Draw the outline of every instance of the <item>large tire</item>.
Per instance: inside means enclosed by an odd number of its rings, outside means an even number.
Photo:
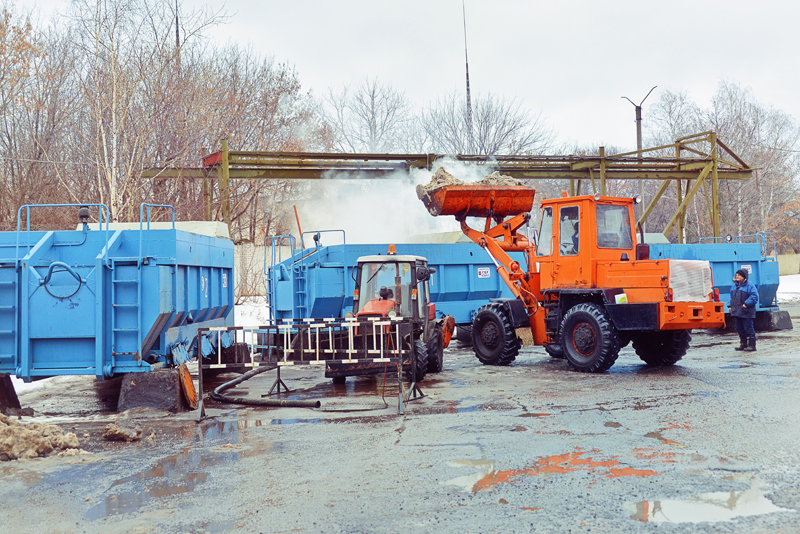
[[[514,361],[522,344],[500,304],[493,303],[480,307],[472,322],[472,343],[477,357],[482,364],[493,365],[505,366]]]
[[[561,359],[565,358],[563,348],[560,344],[551,344],[543,346],[545,350],[551,357]]]
[[[443,367],[443,335],[441,329],[437,326],[431,339],[428,343],[427,349],[428,353],[427,368],[428,373],[438,373],[442,371]]]
[[[405,374],[407,380],[419,383],[423,381],[426,375],[428,368],[428,352],[425,343],[421,340],[415,340],[413,346],[413,356],[416,361],[416,376],[412,377],[410,365]]]
[[[609,369],[617,359],[620,348],[620,337],[604,310],[598,305],[590,303],[583,303],[570,308],[564,316],[561,325],[561,334],[562,346],[566,358],[574,369],[580,372],[600,373]]]
[[[673,331],[649,332],[640,335],[633,339],[633,348],[642,361],[651,366],[659,366],[672,365],[678,362],[687,352],[691,339],[690,331],[686,330],[677,330]]]

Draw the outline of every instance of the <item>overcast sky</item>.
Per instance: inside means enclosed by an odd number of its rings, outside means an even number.
[[[800,47],[800,2],[795,1],[611,0],[551,1],[465,0],[471,92],[520,98],[533,112],[541,111],[563,142],[636,149],[634,108],[623,96],[639,103],[653,86],[659,86],[642,106],[646,122],[648,105],[656,102],[662,90],[687,91],[696,102],[707,104],[722,78],[750,87],[759,101],[800,117],[798,58]],[[330,85],[337,87],[375,76],[402,91],[418,106],[449,91],[465,91],[464,39],[461,0],[404,0],[396,3],[376,0],[228,0],[224,5],[231,18],[227,24],[214,30],[212,38],[222,44],[233,40],[295,67],[305,88],[320,96]],[[43,0],[35,3],[45,11],[66,8],[66,0]],[[184,10],[206,5],[219,9],[224,3],[183,0]]]

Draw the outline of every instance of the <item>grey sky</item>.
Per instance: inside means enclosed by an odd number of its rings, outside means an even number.
[[[540,112],[557,131],[560,141],[592,146],[603,144],[635,149],[634,107],[621,96],[639,102],[655,84],[659,86],[643,105],[645,122],[649,103],[655,103],[663,89],[684,90],[697,102],[707,104],[722,77],[752,88],[757,99],[800,118],[800,99],[796,96],[800,82],[796,54],[800,48],[800,2],[785,1],[697,1],[589,0],[536,2],[466,0],[471,85],[473,93],[491,93],[522,99],[530,109]],[[214,30],[213,39],[221,43],[233,40],[295,66],[305,88],[320,96],[331,85],[355,83],[367,76],[376,76],[403,91],[418,106],[449,91],[464,91],[464,49],[461,0],[406,0],[399,2],[368,0],[285,0],[279,1],[227,0],[230,23]],[[37,2],[45,10],[68,5],[64,0]],[[221,7],[223,3],[183,0],[185,9],[206,4]]]

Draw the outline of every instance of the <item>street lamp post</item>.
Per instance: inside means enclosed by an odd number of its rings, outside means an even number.
[[[642,160],[642,129],[641,125],[642,121],[642,116],[641,112],[643,103],[657,86],[654,86],[641,101],[639,105],[637,105],[627,97],[624,96],[620,98],[628,100],[635,108],[635,116],[637,135],[637,143],[638,159]],[[645,201],[643,179],[639,179],[639,194],[641,197],[642,201],[639,206],[638,211],[638,217],[641,218],[646,205]],[[644,230],[645,224],[643,220],[642,227]]]

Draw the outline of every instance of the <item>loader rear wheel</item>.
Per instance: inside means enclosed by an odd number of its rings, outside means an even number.
[[[419,383],[423,381],[426,375],[428,366],[428,352],[425,343],[421,340],[415,340],[413,344],[413,353],[412,357],[415,358],[416,368],[416,375],[412,376],[410,365],[405,374],[407,380]]]
[[[488,365],[498,365],[503,366],[508,365],[515,360],[521,346],[521,342],[512,326],[501,305],[493,303],[480,307],[473,321],[472,326],[472,343],[477,357],[481,363]]]
[[[687,352],[691,339],[690,331],[686,330],[677,330],[673,331],[648,332],[638,336],[633,340],[633,348],[642,361],[651,366],[659,366],[672,365],[678,362]]]
[[[442,371],[443,367],[443,337],[441,329],[437,326],[434,330],[434,333],[427,346],[428,352],[427,369],[428,373],[438,373]]]
[[[620,348],[620,337],[604,310],[598,305],[590,303],[582,303],[571,308],[565,313],[561,326],[562,347],[566,358],[576,371],[583,372],[599,373],[608,370],[614,363],[618,356]]]

